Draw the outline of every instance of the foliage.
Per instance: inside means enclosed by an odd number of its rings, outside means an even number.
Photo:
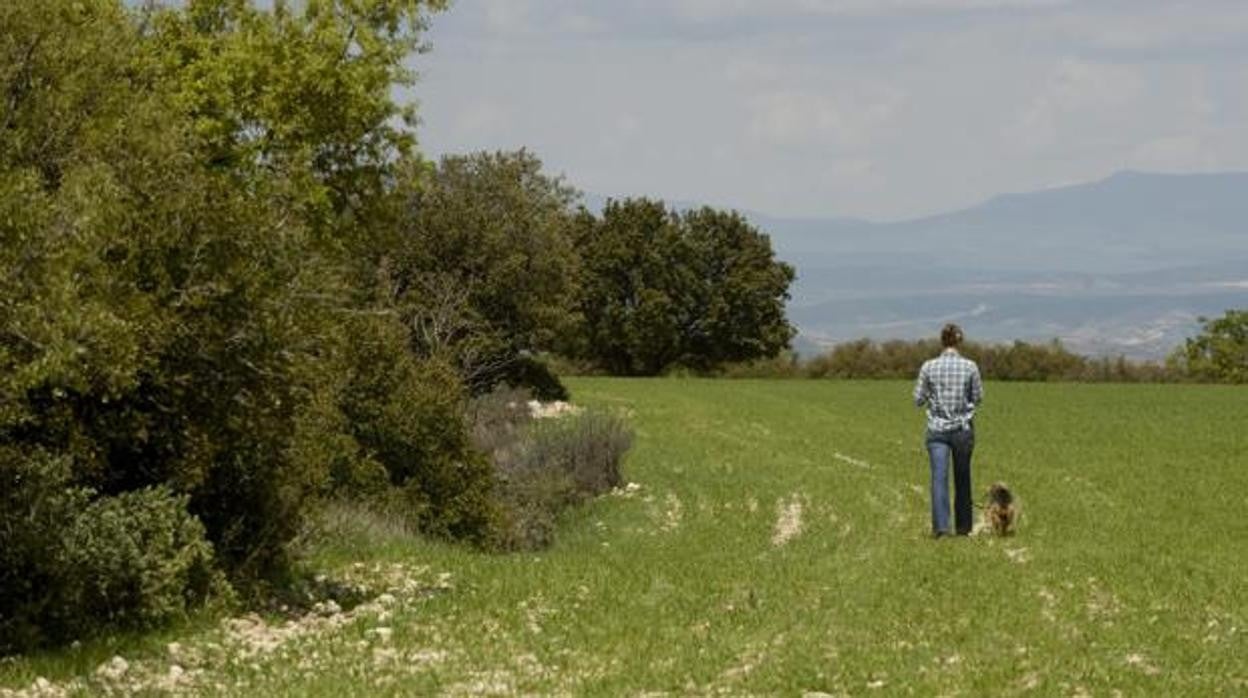
[[[391,226],[379,225],[390,205],[390,182],[408,157],[414,155],[415,106],[395,103],[393,88],[411,85],[415,77],[405,59],[424,48],[421,38],[429,12],[446,8],[447,0],[324,0],[302,4],[278,0],[269,11],[250,0],[191,0],[184,11],[158,11],[151,23],[154,44],[163,49],[159,68],[170,76],[178,106],[190,117],[200,156],[215,167],[229,170],[248,185],[265,187],[290,210],[313,229],[324,244],[357,256],[360,262],[376,261]]]
[[[1071,352],[1055,340],[1045,344],[1034,344],[1018,341],[1008,344],[965,343],[960,349],[963,354],[977,362],[985,379],[1010,381],[1155,382],[1174,378],[1160,365],[1129,361],[1122,357],[1088,358]],[[883,342],[862,339],[837,345],[825,353],[798,364],[780,367],[778,373],[767,374],[765,366],[753,366],[752,374],[789,377],[898,379],[913,378],[924,361],[938,355],[942,349],[938,340],[891,340]],[[751,368],[737,368],[738,373],[751,373]]]
[[[205,538],[203,525],[186,511],[187,497],[172,496],[165,487],[143,489],[115,496],[94,497],[91,490],[75,486],[67,459],[37,450],[24,453],[5,446],[0,451],[0,625],[0,653],[91,635],[107,629],[146,629],[180,617],[212,596],[228,596],[228,589],[214,563],[212,548]]]
[[[503,467],[505,473],[513,474],[523,471],[533,471],[553,468],[567,474],[571,482],[574,501],[602,495],[625,483],[621,467],[624,454],[632,447],[633,434],[621,418],[606,411],[591,409],[576,415],[537,422],[531,430],[531,441],[522,458]]]
[[[740,362],[727,364],[711,375],[732,379],[773,378],[796,378],[805,377],[804,372],[806,365],[797,354],[791,351],[784,351],[773,357],[744,362]]]
[[[69,582],[59,566],[57,541],[61,539],[64,529],[87,504],[90,491],[70,486],[70,469],[66,459],[41,451],[22,452],[7,446],[0,448],[0,596],[0,654],[38,644],[57,634],[57,628],[43,628],[60,613],[61,588]]]
[[[356,495],[393,495],[386,486],[401,489],[415,527],[428,534],[484,542],[494,526],[493,480],[487,460],[470,445],[464,389],[452,367],[437,359],[419,359],[407,349],[405,329],[390,316],[362,316],[350,324],[354,339],[348,355],[349,375],[339,398],[342,413],[360,450],[355,460],[364,462],[386,480],[361,490],[351,481],[340,479],[335,483],[340,493]]]
[[[567,401],[571,395],[560,379],[557,372],[548,360],[526,353],[508,364],[501,377],[502,383],[507,385],[522,386],[531,391],[534,398],[543,401]]]
[[[390,271],[394,281],[393,295],[410,327],[413,346],[424,355],[444,358],[454,363],[474,394],[483,394],[500,383],[533,380],[547,392],[564,393],[549,374],[529,374],[533,366],[517,367],[527,353],[548,349],[572,328],[575,298],[576,260],[570,237],[571,207],[578,194],[559,179],[542,173],[540,161],[528,150],[444,157],[430,175],[413,183],[407,198],[398,251]]]
[[[585,326],[579,343],[568,350],[574,355],[591,359],[614,375],[655,375],[677,365],[706,371],[726,363],[773,356],[788,346],[794,331],[783,313],[794,271],[789,265],[775,260],[769,239],[739,215],[706,208],[681,214],[667,211],[661,202],[639,199],[609,201],[600,219],[585,211],[578,217],[577,246],[583,261],[581,309]]]
[[[1198,380],[1239,384],[1248,383],[1248,310],[1228,310],[1221,318],[1201,318],[1202,330],[1196,337],[1187,339],[1184,345],[1176,350],[1169,359],[1169,364],[1186,375]]]
[[[76,623],[75,636],[90,633],[98,624],[107,627],[150,628],[185,615],[188,609],[196,607],[215,593],[225,593],[224,579],[214,564],[212,546],[206,541],[203,525],[186,511],[187,497],[173,497],[166,488],[160,487],[127,492],[117,496],[99,498],[83,510],[65,536],[62,565],[74,583],[73,594],[62,600],[63,607],[87,619]]]
[[[437,368],[413,363],[395,318],[397,354],[406,358],[373,423],[350,421],[351,396],[368,389],[368,376],[352,371],[377,357],[358,352],[346,318],[396,314],[376,307],[372,281],[397,200],[389,191],[399,170],[411,169],[411,135],[397,125],[407,110],[394,104],[391,89],[408,77],[402,60],[416,47],[426,11],[443,6],[439,0],[340,0],[262,10],[243,0],[194,0],[183,7],[130,11],[118,0],[54,0],[0,6],[0,253],[0,446],[35,465],[55,463],[67,492],[89,493],[62,506],[96,518],[101,535],[139,535],[116,521],[174,523],[170,496],[202,522],[219,563],[241,582],[279,575],[309,500],[324,490],[332,471],[370,461],[407,472],[393,477],[419,506],[431,530],[474,536],[460,511],[477,507],[456,481],[490,482],[484,465],[469,466],[463,419],[458,383]],[[91,594],[115,596],[114,585],[152,587],[147,569],[178,576],[163,561],[132,556],[105,572],[81,593],[84,608],[94,604]],[[13,500],[13,516],[37,518],[45,500],[36,488]],[[70,582],[61,568],[46,572],[48,589]],[[142,620],[169,615],[158,609],[134,611]],[[34,618],[43,602],[19,595]],[[174,554],[153,542],[152,555]],[[169,544],[190,551],[190,538]]]
[[[494,544],[505,550],[528,550],[546,547],[553,542],[557,519],[562,512],[591,498],[602,495],[623,484],[622,461],[632,442],[632,432],[620,417],[598,410],[594,410],[539,420],[531,419],[528,406],[529,395],[523,390],[505,388],[475,399],[471,410],[474,420],[474,443],[491,458],[498,482],[498,493],[502,508],[500,525]]]
[[[487,394],[471,399],[468,415],[472,426],[471,433],[473,446],[479,451],[489,455],[495,460],[505,456],[506,451],[519,443],[522,433],[533,420],[529,405],[532,395],[527,389],[503,385]]]

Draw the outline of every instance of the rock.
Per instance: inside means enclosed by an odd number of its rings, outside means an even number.
[[[533,418],[538,419],[556,418],[567,415],[573,415],[581,412],[582,408],[575,406],[563,401],[559,401],[543,403],[536,400],[532,400],[527,403],[528,410]]]
[[[323,602],[316,603],[312,608],[313,612],[318,615],[327,616],[335,616],[341,613],[342,610],[338,603],[331,599]]]
[[[129,669],[129,664],[122,656],[115,656],[110,660],[96,668],[96,674],[104,678],[116,681],[123,677]]]

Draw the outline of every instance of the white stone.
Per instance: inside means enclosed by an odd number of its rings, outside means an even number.
[[[128,662],[122,656],[114,656],[111,660],[99,666],[96,671],[96,674],[109,679],[115,680],[119,679],[125,675],[129,668]]]

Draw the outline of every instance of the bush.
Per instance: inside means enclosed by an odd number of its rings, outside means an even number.
[[[0,653],[89,636],[110,629],[146,629],[177,619],[214,596],[229,596],[229,588],[214,564],[212,550],[201,523],[187,512],[187,498],[174,496],[165,488],[153,488],[116,496],[92,497],[91,490],[72,486],[69,460],[39,451],[24,453],[7,447],[0,451],[0,582]]]
[[[1157,364],[1129,361],[1123,357],[1093,359],[1070,352],[1057,339],[1041,345],[1018,341],[1008,344],[967,343],[961,349],[963,354],[977,362],[985,379],[1008,381],[1094,381],[1130,382],[1174,380],[1177,373]],[[923,362],[938,355],[942,348],[936,340],[892,340],[879,343],[865,338],[837,345],[828,351],[805,362],[801,371],[810,378],[827,378],[913,379]]]
[[[496,463],[500,458],[506,458],[506,451],[520,443],[523,430],[533,421],[528,404],[533,395],[526,389],[503,385],[492,392],[472,400],[469,409],[469,418],[472,425],[472,444],[479,452],[490,455]]]
[[[484,543],[491,537],[496,515],[492,491],[494,482],[487,459],[471,447],[465,389],[453,367],[441,360],[418,358],[407,349],[405,329],[387,316],[366,316],[351,324],[353,339],[343,371],[348,377],[341,388],[339,402],[348,430],[361,449],[333,484],[339,494],[392,501],[400,490],[417,528],[426,534]]]
[[[166,488],[158,487],[101,498],[86,506],[64,537],[63,564],[71,580],[65,602],[76,618],[74,634],[79,636],[99,627],[150,628],[180,617],[226,589],[223,577],[214,565],[212,548],[205,538],[204,526],[186,511],[188,497],[172,495]]]
[[[68,459],[37,450],[27,453],[5,446],[0,448],[0,655],[41,644],[59,634],[58,629],[46,626],[61,613],[62,590],[65,583],[58,542],[87,503],[90,491],[69,486],[70,468]]]
[[[530,431],[530,442],[511,471],[534,472],[548,470],[562,472],[570,478],[574,503],[606,493],[624,483],[621,467],[623,456],[631,446],[633,435],[620,418],[602,411],[589,410],[578,415],[535,422]]]
[[[1239,384],[1248,383],[1248,310],[1228,310],[1221,318],[1200,318],[1202,329],[1197,336],[1186,340],[1183,346],[1176,349],[1168,359],[1168,366],[1181,375],[1199,381]]]
[[[774,357],[724,365],[717,375],[724,378],[737,379],[760,378],[772,379],[793,378],[803,377],[802,372],[804,367],[796,354],[791,351],[784,351]]]
[[[530,418],[527,407],[528,393],[519,390],[505,389],[475,400],[471,410],[474,420],[474,444],[490,455],[498,483],[497,492],[503,514],[494,542],[503,550],[525,550],[541,548],[552,544],[558,517],[563,511],[624,484],[621,462],[632,441],[632,433],[621,419],[608,413],[590,410],[553,419],[535,420]]]
[[[501,374],[501,381],[503,385],[518,386],[530,390],[534,398],[544,401],[565,401],[569,399],[570,394],[550,365],[545,362],[531,356],[520,356],[508,364]]]

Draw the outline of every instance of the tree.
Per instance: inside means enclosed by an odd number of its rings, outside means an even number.
[[[51,0],[0,4],[0,289],[0,409],[1,487],[13,485],[10,463],[54,462],[87,504],[152,488],[167,491],[202,521],[219,561],[239,581],[278,575],[309,499],[323,491],[334,458],[362,461],[376,455],[426,510],[421,520],[456,536],[486,519],[442,511],[488,491],[490,473],[458,466],[468,458],[462,418],[441,419],[463,408],[463,392],[433,366],[406,364],[375,411],[366,404],[373,377],[351,362],[395,365],[409,350],[378,328],[378,351],[355,351],[352,318],[367,318],[402,331],[397,311],[379,304],[374,277],[398,202],[394,184],[399,172],[414,170],[411,135],[395,123],[407,111],[393,103],[392,86],[404,80],[403,58],[415,47],[425,12],[443,6],[439,0],[334,0],[306,3],[297,14],[280,1],[268,12],[244,0],[193,0],[184,7],[131,11],[121,0]],[[434,438],[426,426],[435,422],[447,432]],[[465,482],[446,484],[446,474],[458,472]],[[4,511],[19,522],[28,512]],[[0,536],[14,529],[0,520]]]
[[[576,242],[582,265],[580,309],[584,329],[573,352],[618,375],[656,375],[676,364],[707,371],[727,362],[774,356],[788,345],[795,331],[785,317],[784,306],[794,274],[792,267],[775,259],[769,240],[740,215],[706,208],[681,214],[667,211],[663,203],[642,198],[608,202],[600,219],[584,211],[578,219]]]
[[[1170,358],[1170,363],[1179,367],[1189,376],[1201,380],[1241,384],[1248,383],[1248,310],[1228,310],[1222,317],[1214,319],[1200,318],[1202,330],[1196,337],[1187,339],[1184,345],[1175,351]]]
[[[776,260],[769,239],[737,212],[724,212],[705,207],[683,214],[678,222],[688,246],[688,264],[693,271],[691,300],[682,319],[681,335],[685,344],[680,362],[704,371],[725,363],[773,357],[788,347],[796,332],[785,316],[785,303],[789,298],[788,288],[796,276],[790,265]]]
[[[579,195],[559,179],[542,173],[540,160],[527,150],[444,157],[430,175],[417,181],[407,198],[398,251],[390,269],[394,298],[411,330],[413,348],[427,356],[444,356],[458,366],[465,380],[477,394],[517,376],[527,354],[549,349],[574,326],[576,259],[571,240],[572,206]]]

